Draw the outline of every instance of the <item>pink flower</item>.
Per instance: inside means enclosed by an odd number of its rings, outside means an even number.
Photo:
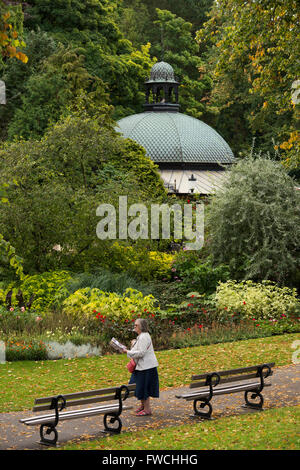
[[[35,320],[37,323],[42,320],[42,317],[38,316],[37,316]]]
[[[14,309],[13,307],[10,307],[10,310],[11,312],[15,310]]]
[[[25,311],[25,307],[22,306],[21,309],[22,313],[23,312]]]

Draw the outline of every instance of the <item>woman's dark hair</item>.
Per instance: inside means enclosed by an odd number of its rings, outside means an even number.
[[[138,320],[140,324],[141,332],[148,332],[148,323],[146,319],[139,318]]]

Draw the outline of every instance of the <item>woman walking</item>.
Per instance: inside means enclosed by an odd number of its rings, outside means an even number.
[[[132,346],[130,350],[124,349],[124,350],[129,358],[134,360],[136,364],[135,370],[132,374],[129,383],[130,384],[136,383],[135,395],[141,402],[141,406],[136,411],[136,416],[148,416],[152,414],[150,404],[150,397],[159,398],[159,381],[157,369],[158,363],[154,351],[151,337],[148,331],[148,325],[146,319],[137,319],[135,322],[134,329],[138,336],[137,337],[136,341],[132,342]]]

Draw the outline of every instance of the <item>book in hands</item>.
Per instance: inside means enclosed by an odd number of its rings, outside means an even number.
[[[113,337],[110,342],[110,345],[115,349],[120,352],[123,352],[124,349],[126,349],[126,346],[121,343]]]

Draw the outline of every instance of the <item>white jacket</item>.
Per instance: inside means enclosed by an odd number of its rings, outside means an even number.
[[[151,338],[149,332],[142,332],[137,338],[136,342],[130,351],[127,352],[127,356],[130,358],[133,358],[136,363],[136,370],[144,370],[156,367],[158,366],[158,362],[155,355],[153,346]]]

